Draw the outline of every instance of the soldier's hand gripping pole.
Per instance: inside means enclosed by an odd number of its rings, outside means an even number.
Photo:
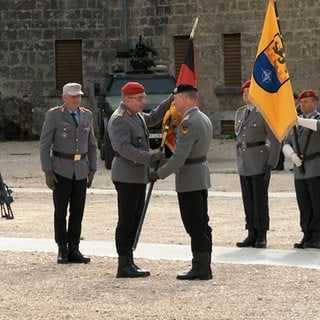
[[[139,223],[137,230],[132,248],[133,252],[136,249],[137,245],[139,239],[146,214],[148,206],[151,196],[154,184],[155,181],[151,181],[150,184],[147,195],[146,197],[144,206]],[[160,147],[160,151],[162,151],[163,150],[168,131],[169,129],[170,119],[170,117],[165,125],[161,143]],[[155,165],[155,172],[158,169],[160,162],[158,161]]]

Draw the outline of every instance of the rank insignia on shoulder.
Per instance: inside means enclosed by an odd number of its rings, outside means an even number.
[[[92,112],[88,109],[84,107],[79,107],[80,112],[83,113],[87,112],[91,113]]]
[[[50,111],[54,111],[60,108],[60,109],[65,110],[59,106],[56,106],[51,108],[50,107]]]
[[[121,109],[119,111],[118,109],[117,116],[119,116],[120,117],[124,115],[125,111],[126,110]]]
[[[185,125],[181,127],[181,131],[183,134],[187,134],[189,129],[187,125]]]

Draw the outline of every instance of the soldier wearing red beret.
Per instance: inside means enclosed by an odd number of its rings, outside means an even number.
[[[235,131],[237,138],[236,150],[237,158],[237,166],[240,180],[246,225],[245,226],[248,231],[248,236],[242,241],[235,243],[239,247],[248,247],[265,248],[267,244],[267,239],[266,234],[269,227],[268,188],[270,179],[271,169],[276,165],[280,149],[280,144],[273,134],[262,116],[253,104],[249,99],[249,89],[251,82],[248,80],[242,84],[243,101],[247,104],[236,111],[235,118]]]
[[[118,203],[118,221],[116,229],[116,248],[119,258],[117,276],[118,278],[129,277],[127,278],[146,277],[150,275],[149,271],[137,267],[133,260],[133,253],[132,248],[142,212],[144,207],[146,188],[148,181],[149,166],[165,158],[164,153],[159,151],[155,152],[150,152],[148,126],[153,126],[160,122],[171,103],[171,97],[165,100],[156,108],[149,113],[144,113],[143,110],[146,100],[145,90],[142,84],[135,82],[128,82],[121,88],[122,96],[122,101],[111,117],[108,126],[109,135],[115,154],[111,168],[111,177],[117,191]]]
[[[320,249],[320,199],[319,195],[320,183],[320,114],[316,109],[318,101],[318,95],[316,91],[312,89],[308,89],[301,92],[298,98],[302,114],[298,118],[297,139],[294,138],[293,129],[288,135],[284,143],[283,150],[284,154],[294,162],[294,179],[296,196],[300,213],[300,225],[303,233],[303,237],[301,241],[294,244],[294,248],[300,249],[307,248],[316,248]]]

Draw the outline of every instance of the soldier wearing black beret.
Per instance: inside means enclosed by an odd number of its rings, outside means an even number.
[[[176,147],[175,151],[166,164],[162,166],[155,172],[151,172],[149,179],[153,182],[159,178],[163,179],[175,172],[176,188],[181,216],[186,231],[189,235],[191,239],[192,263],[192,268],[187,272],[178,275],[176,279],[183,280],[208,280],[212,278],[211,264],[212,242],[212,231],[209,225],[208,204],[207,205],[208,190],[211,186],[209,167],[206,158],[209,149],[213,134],[213,128],[210,119],[197,107],[198,103],[198,93],[196,88],[188,84],[181,84],[173,90],[174,103],[177,111],[183,113],[183,118],[176,132]]]

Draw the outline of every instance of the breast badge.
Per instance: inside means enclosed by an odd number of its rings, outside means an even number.
[[[183,134],[187,134],[189,129],[187,125],[183,125],[185,126],[182,126],[181,131]]]

